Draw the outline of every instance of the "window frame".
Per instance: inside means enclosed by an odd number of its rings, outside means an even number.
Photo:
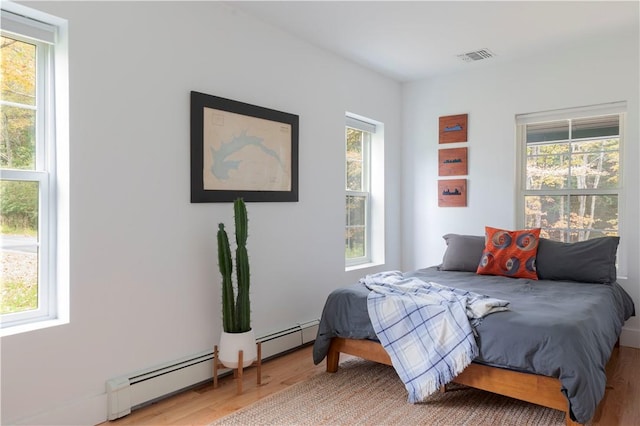
[[[2,4],[2,35],[24,42],[36,45],[36,98],[35,107],[2,100],[3,105],[34,109],[36,113],[35,134],[35,167],[30,170],[0,168],[0,179],[10,181],[29,181],[38,183],[38,228],[36,244],[38,249],[38,309],[0,315],[0,328],[3,336],[68,322],[69,317],[68,302],[68,264],[59,264],[60,253],[68,261],[68,221],[60,222],[60,209],[66,218],[68,214],[68,171],[59,175],[60,168],[59,159],[63,159],[63,170],[68,169],[68,53],[67,21],[11,2]],[[59,189],[64,190],[66,196],[61,196]],[[64,238],[58,239],[61,228]]]
[[[381,255],[376,255],[384,241],[384,234],[376,233],[373,229],[383,216],[378,207],[384,205],[382,198],[376,189],[380,178],[375,179],[372,175],[374,167],[374,159],[377,151],[379,158],[382,146],[374,147],[374,144],[383,146],[383,124],[358,115],[347,113],[345,117],[345,164],[344,183],[345,191],[345,212],[348,221],[348,213],[346,209],[346,201],[348,196],[365,197],[364,233],[365,243],[365,256],[349,258],[344,254],[346,269],[371,264]],[[363,132],[367,135],[363,140],[362,153],[362,191],[356,191],[347,189],[347,178],[346,135],[348,127]],[[345,233],[350,224],[345,223]]]
[[[518,165],[517,178],[517,195],[516,224],[518,228],[524,228],[526,221],[525,200],[527,196],[536,195],[548,195],[567,196],[570,201],[572,195],[576,196],[585,195],[616,195],[618,203],[618,236],[624,235],[625,221],[624,148],[626,112],[626,102],[613,102],[611,103],[544,112],[516,115],[516,136]],[[527,131],[526,126],[530,124],[567,120],[576,120],[593,117],[606,116],[615,115],[619,117],[618,173],[618,185],[614,188],[581,189],[577,188],[545,189],[536,190],[526,189],[527,169]],[[623,277],[626,273],[626,267],[624,242],[622,239],[618,252],[618,275]],[[573,138],[570,127],[569,139],[565,140],[567,144],[589,140],[589,138]],[[564,229],[565,235],[571,232]],[[565,139],[557,141],[561,144]],[[568,155],[572,155],[570,149]]]
[[[362,178],[360,191],[351,190],[347,188],[347,173],[345,172],[345,202],[348,197],[353,197],[364,198],[364,207],[365,211],[363,228],[364,226],[364,256],[348,258],[345,253],[345,266],[351,266],[371,262],[371,233],[370,229],[371,217],[371,196],[370,192],[371,172],[371,166],[370,147],[372,138],[371,133],[360,128],[356,128],[348,124],[345,127],[345,143],[346,141],[346,132],[348,128],[361,131],[363,136],[362,141]],[[345,231],[356,226],[350,225],[348,212],[346,212],[347,222],[345,225]],[[345,156],[345,170],[348,168],[346,154]]]

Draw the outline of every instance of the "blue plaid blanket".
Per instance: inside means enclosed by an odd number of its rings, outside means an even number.
[[[508,302],[471,292],[413,278],[404,278],[400,271],[390,271],[364,277],[360,281],[371,290],[367,300],[368,312],[377,337],[390,356],[393,365],[409,393],[408,400],[412,403],[420,402],[461,373],[478,354],[473,327],[478,324],[482,317],[494,312],[507,310]]]

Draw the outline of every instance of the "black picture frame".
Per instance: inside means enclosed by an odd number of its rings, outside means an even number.
[[[245,202],[298,202],[298,151],[299,115],[292,114],[203,93],[191,91],[191,203],[230,202],[238,198],[243,198]],[[242,168],[243,162],[259,166]],[[228,140],[221,134],[223,130],[227,136],[233,134],[232,138]],[[268,178],[261,181],[263,174]],[[247,171],[242,176],[242,170]]]

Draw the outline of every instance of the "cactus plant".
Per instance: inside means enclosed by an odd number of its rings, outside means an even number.
[[[243,199],[239,198],[234,201],[235,238],[236,242],[236,273],[237,297],[236,299],[232,276],[233,268],[229,240],[223,223],[219,224],[217,233],[218,249],[218,261],[222,278],[223,330],[228,333],[242,333],[251,330],[249,289],[250,285],[250,276],[248,256],[246,245],[248,233],[248,221],[246,207]]]

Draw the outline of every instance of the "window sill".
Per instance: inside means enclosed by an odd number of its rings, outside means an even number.
[[[0,337],[4,337],[34,331],[57,326],[64,325],[69,323],[69,321],[64,319],[53,319],[51,320],[45,320],[11,326],[6,326],[0,330]]]
[[[373,262],[367,262],[369,263],[365,263],[354,265],[350,265],[345,267],[345,272],[348,272],[363,269],[375,267],[383,265],[383,263]]]

